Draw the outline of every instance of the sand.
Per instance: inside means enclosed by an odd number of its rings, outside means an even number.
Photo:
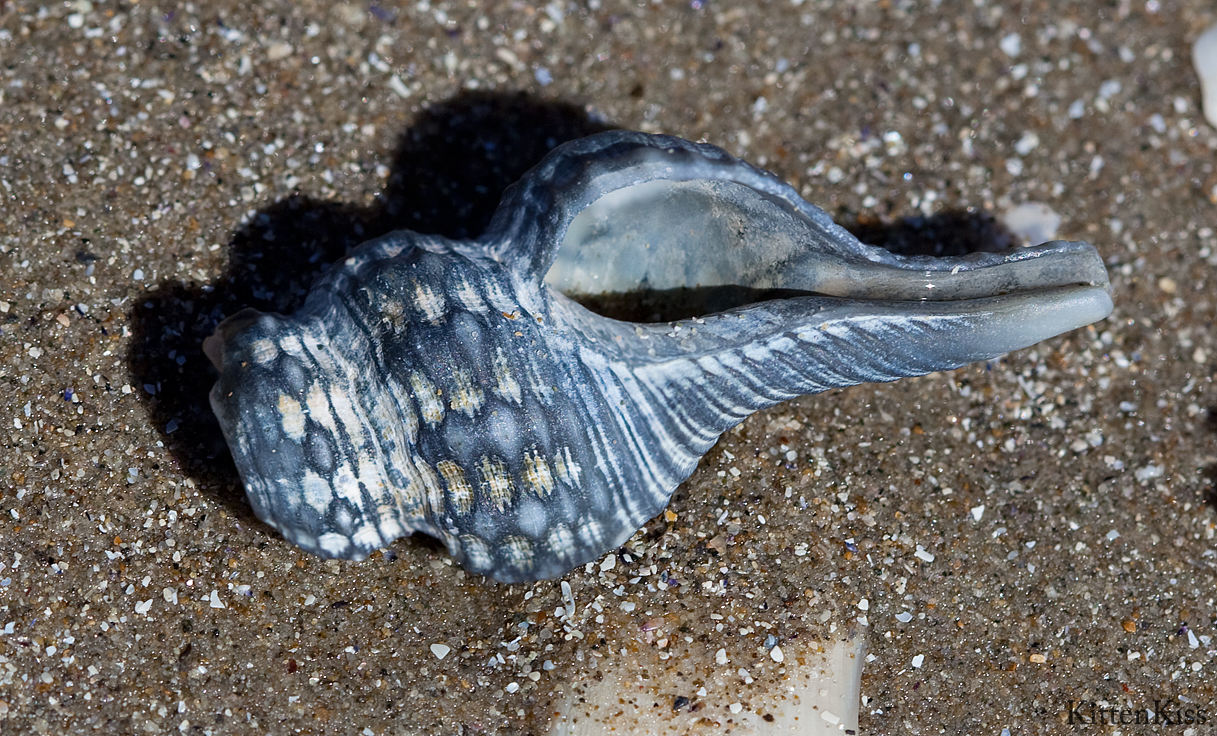
[[[861,733],[1057,734],[1079,718],[1170,717],[1169,733],[1207,734],[1217,716],[1214,698],[1217,439],[1216,131],[1205,122],[1189,49],[1217,12],[1203,0],[1097,3],[725,1],[423,2],[405,4],[76,2],[39,4],[0,2],[0,438],[0,731],[7,733],[141,733],[543,734],[610,673],[623,684],[595,717],[625,733],[638,710],[666,714],[672,732],[749,733],[823,645],[862,644]],[[1022,203],[1041,202],[1060,216],[1059,237],[1093,241],[1109,264],[1117,310],[1105,321],[992,362],[924,378],[808,396],[754,416],[722,439],[661,515],[613,555],[558,580],[506,587],[460,571],[433,540],[406,538],[365,562],[325,562],[294,549],[252,515],[205,399],[214,377],[199,344],[218,320],[244,306],[292,310],[315,275],[364,238],[401,227],[456,236],[480,232],[505,188],[554,145],[610,126],[710,141],[781,176],[837,219],[891,245],[944,253],[988,248],[1005,237],[993,221]],[[1168,726],[1103,726],[1129,734]]]

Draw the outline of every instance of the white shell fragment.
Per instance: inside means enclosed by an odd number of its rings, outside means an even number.
[[[593,736],[627,734],[634,736],[728,733],[755,736],[836,736],[858,732],[864,647],[862,637],[837,637],[825,642],[793,639],[783,643],[787,653],[770,657],[784,669],[782,676],[760,675],[755,682],[742,682],[734,667],[712,666],[696,657],[661,660],[652,648],[640,648],[629,660],[612,658],[601,660],[596,678],[587,678],[566,689],[553,705],[554,714],[547,736]],[[649,672],[648,678],[640,678],[638,672]],[[775,646],[770,653],[783,650]]]
[[[1197,38],[1193,45],[1192,52],[1194,67],[1201,83],[1201,90],[1204,116],[1211,126],[1217,128],[1217,24],[1207,30]]]
[[[322,556],[358,559],[416,530],[438,538],[466,569],[507,582],[556,577],[617,547],[662,509],[718,438],[752,413],[801,395],[864,382],[889,381],[987,360],[1104,318],[1112,309],[1107,271],[1092,245],[1066,242],[958,258],[903,257],[861,243],[783,181],[711,146],[668,137],[614,130],[560,146],[507,192],[487,232],[472,241],[399,231],[360,246],[316,283],[303,308],[290,317],[245,310],[222,323],[203,348],[221,373],[210,398],[255,512],[296,545]],[[693,300],[692,318],[654,324],[610,319],[581,306],[578,299],[610,295],[628,304],[655,293]]]
[[[1029,245],[1036,245],[1054,240],[1063,218],[1048,205],[1041,202],[1027,202],[1014,207],[1002,217],[1002,221],[1010,231],[1024,239]]]
[[[451,649],[449,646],[441,643],[434,643],[430,645],[430,650],[437,659],[442,660],[450,653]]]

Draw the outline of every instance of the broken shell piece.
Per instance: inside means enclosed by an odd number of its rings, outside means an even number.
[[[317,282],[302,309],[290,317],[245,310],[222,323],[203,347],[221,373],[210,398],[256,514],[294,543],[322,556],[358,559],[415,530],[438,537],[467,569],[507,582],[557,576],[618,546],[662,508],[718,437],[753,412],[797,396],[868,381],[889,381],[992,358],[1103,318],[1112,310],[1106,270],[1092,245],[1059,241],[1013,252],[944,259],[897,256],[859,242],[780,180],[712,146],[618,130],[560,146],[507,192],[486,234],[465,242],[400,230],[360,246]],[[567,296],[673,294],[700,301],[697,318],[659,324],[626,323],[595,314]]]
[[[1204,116],[1210,125],[1217,129],[1217,25],[1213,25],[1194,41],[1192,50],[1193,64],[1201,83],[1201,92]]]
[[[782,644],[790,649],[780,673],[771,670],[741,681],[737,669],[702,664],[696,657],[661,660],[652,648],[641,647],[627,658],[607,657],[598,662],[598,676],[582,678],[565,689],[560,699],[551,706],[553,715],[548,736],[595,736],[626,733],[636,736],[725,732],[763,736],[786,734],[825,736],[858,733],[864,644],[860,636],[835,638],[825,642],[794,640]]]

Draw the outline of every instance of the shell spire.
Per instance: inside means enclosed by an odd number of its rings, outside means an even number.
[[[507,582],[557,576],[616,547],[659,511],[720,435],[749,414],[798,395],[869,381],[888,381],[989,359],[1103,318],[1112,308],[1105,269],[1092,245],[1059,241],[1013,252],[952,259],[903,258],[860,243],[778,179],[709,145],[616,130],[560,146],[508,191],[488,231],[475,241],[454,241],[400,231],[362,245],[318,282],[301,311],[289,317],[246,311],[225,321],[204,347],[220,372],[211,400],[256,513],[299,546],[325,556],[359,559],[403,534],[419,531],[439,537],[466,568]],[[705,316],[659,324],[625,322],[597,315],[574,301],[587,295],[636,292],[704,296]]]

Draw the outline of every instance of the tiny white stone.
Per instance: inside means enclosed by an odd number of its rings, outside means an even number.
[[[784,661],[784,654],[780,646],[774,646],[769,653],[772,660],[776,662],[780,663]]]
[[[1022,237],[1030,244],[1037,245],[1054,239],[1063,219],[1047,204],[1040,202],[1027,202],[1017,206],[1006,212],[1002,219],[1003,223],[1014,233]]]
[[[724,665],[728,663],[728,658],[725,649],[721,648],[716,652],[715,662],[719,665]]]
[[[443,660],[451,651],[450,647],[441,643],[435,643],[430,645],[430,650],[439,660]]]
[[[868,599],[864,598],[857,603],[857,608],[863,611],[869,610],[869,603]]]
[[[973,516],[974,521],[978,522],[982,520],[985,510],[985,505],[982,504],[978,506],[972,507],[970,511],[972,518]]]
[[[271,61],[277,61],[285,58],[289,56],[293,53],[293,49],[292,45],[285,42],[279,41],[271,44],[267,50],[267,58]]]
[[[1211,126],[1217,127],[1217,24],[1207,30],[1196,39],[1192,48],[1193,64],[1201,83],[1201,93],[1204,116]]]
[[[911,663],[913,668],[920,668],[924,661],[924,655],[918,654],[913,657]]]
[[[210,594],[209,604],[212,609],[222,609],[226,608],[225,604],[219,599],[218,590],[213,590]]]
[[[1135,472],[1135,476],[1138,481],[1144,481],[1160,477],[1165,473],[1164,469],[1153,464],[1149,464],[1144,467],[1139,469]]]
[[[412,95],[412,91],[404,82],[399,75],[395,74],[390,77],[388,84],[389,88],[400,97],[404,99],[408,98]]]
[[[931,553],[925,550],[921,545],[917,545],[915,556],[925,562],[929,563],[935,561],[935,556]]]
[[[742,710],[742,703],[736,702],[729,705],[729,709],[731,713],[736,714],[740,713]]]
[[[1021,52],[1021,36],[1017,33],[1010,33],[1002,38],[999,42],[999,46],[1004,53],[1013,58],[1018,56]]]
[[[1110,79],[1101,83],[1098,93],[1097,99],[1105,101],[1109,100],[1122,90],[1122,83],[1116,79]]]
[[[1026,131],[1023,135],[1014,145],[1016,152],[1021,156],[1026,156],[1039,145],[1040,141],[1037,134],[1032,131]]]

